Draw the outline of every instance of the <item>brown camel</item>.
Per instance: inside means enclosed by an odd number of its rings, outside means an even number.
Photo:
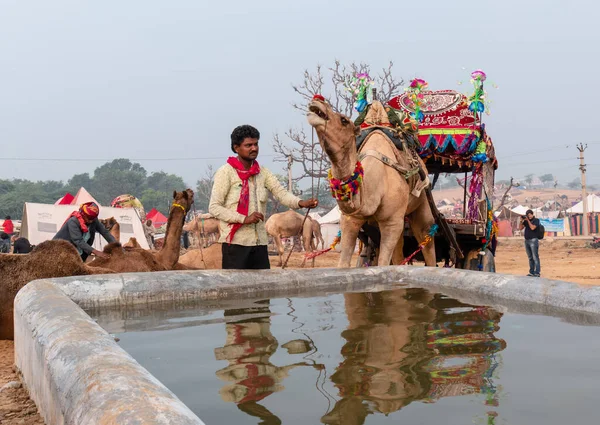
[[[105,219],[101,219],[99,220],[109,232],[115,239],[118,242],[120,242],[120,225],[114,217],[112,217]]]
[[[206,248],[190,250],[181,256],[179,262],[183,265],[192,269],[222,269],[222,244],[218,243],[215,243]]]
[[[338,267],[349,267],[359,231],[366,222],[377,223],[381,232],[381,240],[378,259],[378,265],[400,264],[403,259],[402,247],[405,216],[409,216],[412,232],[420,242],[424,240],[434,220],[423,189],[418,196],[413,195],[428,182],[421,182],[419,176],[415,175],[406,179],[390,166],[384,164],[376,155],[383,154],[389,159],[396,160],[401,167],[407,170],[414,169],[410,153],[397,150],[389,138],[382,131],[373,131],[366,138],[361,147],[361,161],[364,171],[364,177],[358,192],[345,201],[339,200],[337,202],[342,213],[341,224],[341,254]],[[359,159],[359,153],[356,146],[356,137],[358,130],[349,118],[337,113],[324,101],[314,100],[309,104],[308,122],[316,130],[321,145],[331,161],[333,178],[346,181],[352,176]],[[430,242],[423,250],[426,266],[435,266],[436,261],[434,243]],[[384,107],[378,102],[373,102],[371,109],[375,114]],[[422,161],[416,154],[412,159],[417,162],[423,170],[427,170]]]
[[[188,189],[182,192],[174,192],[173,196],[174,200],[169,215],[164,244],[158,252],[154,252],[142,249],[134,238],[127,243],[131,247],[124,248],[119,244],[109,244],[103,251],[110,254],[110,258],[95,258],[89,266],[107,268],[117,272],[144,272],[174,270],[184,270],[189,268],[182,264],[178,263],[181,246],[180,242],[184,220],[193,202],[193,191]]]
[[[0,273],[3,282],[0,288],[0,339],[12,339],[14,334],[13,323],[13,302],[18,291],[29,282],[38,279],[84,275],[113,273],[113,270],[93,267],[85,264],[72,244],[63,240],[48,240],[37,245],[30,254],[0,254]]]
[[[311,223],[312,223],[312,227],[313,237],[315,241],[314,244],[315,249],[318,249],[320,244],[321,245],[321,249],[325,249],[325,243],[322,235],[320,223],[313,219]]]
[[[313,240],[313,220],[309,217],[307,217],[303,227],[304,216],[292,210],[271,215],[266,221],[265,226],[267,233],[272,236],[277,248],[279,256],[279,266],[282,266],[284,249],[281,239],[283,237],[293,237],[298,236],[302,227],[302,240],[304,249],[307,253],[314,251]]]
[[[217,241],[219,237],[219,220],[208,214],[204,214],[193,218],[192,220],[184,225],[183,230],[189,232],[193,239],[198,240],[198,244],[202,243],[205,246]]]

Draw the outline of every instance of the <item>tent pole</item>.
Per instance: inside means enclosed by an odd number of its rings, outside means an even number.
[[[466,197],[467,189],[467,172],[465,172],[464,177],[465,175],[464,182],[463,203],[463,219],[466,218],[466,201],[467,195]]]

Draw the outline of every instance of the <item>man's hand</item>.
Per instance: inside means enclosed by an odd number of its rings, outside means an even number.
[[[94,249],[92,253],[95,256],[99,258],[107,259],[110,258],[110,255],[98,250],[96,250]]]
[[[303,200],[299,202],[299,207],[304,208],[316,208],[318,205],[318,200],[316,199],[309,199],[307,200]]]
[[[264,221],[264,215],[258,212],[253,212],[252,214],[246,217],[243,223],[244,224],[254,224],[259,222],[260,221]]]

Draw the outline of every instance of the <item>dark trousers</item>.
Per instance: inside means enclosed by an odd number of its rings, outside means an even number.
[[[267,245],[246,246],[224,243],[222,245],[222,269],[270,269]]]

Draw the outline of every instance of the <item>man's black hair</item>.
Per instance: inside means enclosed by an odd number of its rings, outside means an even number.
[[[14,243],[14,247],[13,252],[15,254],[26,254],[32,251],[33,247],[27,238],[22,237],[17,239]]]
[[[533,210],[529,209],[526,211],[526,214],[530,214],[528,213],[534,214]]]
[[[0,235],[0,239],[5,240],[10,238],[10,237],[7,233],[3,232],[1,232]]]
[[[5,220],[10,220],[11,218],[8,214],[5,218]]]
[[[231,149],[235,154],[234,146],[238,146],[247,138],[260,139],[260,134],[258,130],[252,126],[248,125],[243,125],[236,127],[233,131],[231,135]]]

